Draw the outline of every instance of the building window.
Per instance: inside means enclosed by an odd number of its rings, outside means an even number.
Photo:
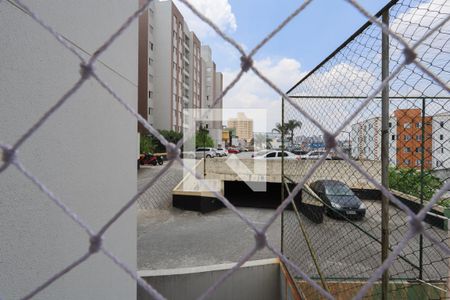
[[[440,135],[440,140],[443,140],[444,138],[443,134]]]
[[[442,120],[440,123],[440,127],[443,128],[444,126],[444,122]]]
[[[150,48],[153,52],[154,48],[154,45],[151,41],[150,43]]]
[[[392,126],[392,123],[390,121],[389,123],[389,128],[393,127]]]
[[[416,141],[421,141],[422,140],[422,136],[420,135],[416,135]]]
[[[442,162],[440,161],[436,161],[436,167],[441,167],[442,166]]]
[[[403,127],[406,128],[411,128],[411,123],[407,122],[405,123],[404,123]]]
[[[152,98],[152,96],[153,92],[151,91],[148,92],[148,97],[151,98]]]
[[[423,151],[423,147],[416,147],[415,152],[418,153],[422,153]]]
[[[408,159],[405,159],[403,162],[405,163],[403,164],[409,166],[410,164],[410,160]]]
[[[392,141],[395,141],[395,135],[392,135],[391,138]]]
[[[411,136],[409,135],[404,135],[404,141],[410,141],[411,140]]]
[[[417,124],[416,122],[416,128],[422,128],[422,123],[418,122]]]
[[[441,154],[444,153],[444,148],[442,145],[440,148],[440,152]]]
[[[404,149],[403,147],[403,152],[406,153],[410,153],[411,151],[410,147],[405,147]]]
[[[418,159],[416,161],[416,166],[421,166],[421,161],[422,160]]]
[[[148,110],[148,114],[151,115],[152,113],[152,108],[149,107]]]

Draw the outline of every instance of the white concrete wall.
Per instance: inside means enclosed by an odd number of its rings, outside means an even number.
[[[19,159],[24,165],[96,231],[136,192],[136,120],[93,80],[89,80],[19,150]],[[88,235],[11,165],[0,177],[0,299],[19,299],[85,253],[89,248]],[[79,60],[25,14],[6,1],[1,1],[0,9],[0,143],[14,144],[79,78]],[[103,0],[95,1],[64,1],[25,1],[43,20],[91,55],[137,8],[138,1]],[[95,254],[84,263],[43,291],[35,299],[136,299],[136,283],[102,254]],[[98,63],[95,70],[134,108],[137,102],[137,23],[135,22],[99,59],[122,76],[120,76]],[[136,213],[132,208],[106,233],[104,245],[131,267],[136,266]]]
[[[276,259],[266,259],[247,262],[213,292],[209,299],[222,300],[226,300],[231,299],[235,300],[254,299],[262,300],[277,299],[281,299],[280,280],[280,271],[279,264]],[[234,263],[227,264],[206,266],[190,268],[148,271],[139,271],[140,276],[158,290],[164,296],[168,299],[184,299],[182,300],[196,299],[201,295],[222,276],[227,271],[234,266]],[[152,298],[139,288],[137,300],[149,300]]]

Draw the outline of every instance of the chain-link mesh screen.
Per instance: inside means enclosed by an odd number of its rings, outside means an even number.
[[[308,180],[312,187],[317,180],[337,180],[346,184],[362,201],[365,211],[364,217],[355,218],[358,209],[337,209],[331,206],[332,200],[323,195],[317,186],[314,190],[324,202],[326,218],[319,225],[303,217],[308,229],[308,234],[319,261],[319,268],[314,265],[294,213],[284,211],[283,236],[283,249],[285,254],[305,271],[317,279],[321,273],[329,282],[345,281],[350,284],[329,286],[335,296],[352,297],[358,292],[361,282],[365,282],[381,264],[382,227],[381,192],[367,178],[333,149],[328,154],[323,130],[340,133],[336,136],[337,147],[356,165],[373,179],[381,183],[382,107],[381,91],[382,79],[382,29],[375,24],[366,24],[335,52],[289,91],[290,100],[284,104],[285,148],[300,155],[300,161],[284,161],[284,173],[286,180],[295,182],[304,177],[312,161],[326,154],[326,159]],[[389,117],[388,142],[389,164],[388,177],[391,192],[411,209],[417,213],[441,187],[448,178],[450,152],[448,148],[449,139],[450,107],[448,89],[435,81],[416,64],[404,64],[404,44],[392,36],[389,42],[389,74],[396,74],[389,80]],[[449,83],[450,25],[444,25],[422,40],[424,35],[448,17],[450,5],[443,1],[401,1],[385,9],[389,14],[389,29],[409,44],[420,43],[416,48],[417,60],[445,83]],[[448,273],[448,256],[420,234],[410,240],[389,268],[390,281],[389,293],[407,298],[410,293],[432,298],[445,296]],[[423,230],[440,242],[448,243],[445,212],[447,195],[442,195],[427,217]],[[396,205],[389,205],[389,246],[391,250],[403,240],[410,226],[408,214]],[[324,127],[319,128],[301,113],[300,108]],[[371,295],[380,294],[380,288],[373,288]],[[381,12],[377,17],[381,24]]]
[[[434,101],[438,95],[448,97],[448,27],[445,22],[449,19],[448,4],[444,1],[402,1],[391,9],[391,28],[384,27],[383,31],[391,37],[391,75],[384,82],[380,82],[380,24],[353,0],[347,1],[374,23],[359,34],[291,92],[289,96],[307,96],[307,100],[290,98],[284,93],[253,65],[252,57],[287,24],[307,7],[312,1],[304,1],[272,32],[247,54],[240,44],[222,32],[213,22],[201,14],[187,0],[180,0],[241,54],[241,71],[215,102],[219,102],[240,79],[243,73],[251,70],[287,101],[285,120],[296,119],[302,122],[301,131],[306,131],[305,136],[316,136],[318,145],[322,134],[327,149],[332,149],[346,161],[328,161],[324,155],[313,163],[292,168],[287,164],[286,169],[298,184],[292,189],[291,193],[262,227],[256,226],[225,198],[217,192],[212,193],[256,233],[254,246],[245,253],[237,263],[199,297],[203,299],[211,296],[216,289],[258,250],[267,247],[287,265],[297,277],[301,277],[307,284],[307,289],[329,299],[339,296],[328,283],[322,286],[314,280],[316,270],[322,269],[325,277],[348,277],[355,274],[366,280],[355,289],[357,299],[361,298],[377,286],[376,282],[389,266],[393,277],[417,277],[417,234],[423,234],[423,271],[422,278],[427,281],[433,279],[446,280],[442,270],[447,267],[445,260],[450,252],[448,247],[441,243],[445,238],[439,230],[422,224],[424,218],[449,187],[448,182],[430,200],[430,204],[420,211],[417,215],[390,193],[378,185],[380,168],[376,158],[349,158],[341,151],[340,130],[379,115],[379,104],[374,97],[391,81],[392,96],[425,97]],[[30,299],[46,288],[51,288],[54,282],[86,261],[91,256],[101,252],[135,280],[151,296],[156,299],[164,298],[129,267],[109,251],[102,242],[106,231],[175,163],[179,163],[189,172],[199,178],[197,174],[186,166],[179,156],[182,140],[176,145],[170,143],[119,96],[95,71],[97,61],[140,14],[148,8],[149,0],[132,15],[86,60],[77,51],[70,42],[42,20],[20,0],[0,1],[0,5],[15,5],[51,34],[57,41],[80,60],[80,78],[42,117],[11,146],[0,144],[3,163],[0,167],[0,172],[13,166],[51,199],[65,214],[86,231],[90,246],[86,253],[52,276],[27,294],[23,299]],[[88,80],[96,81],[103,88],[130,113],[154,136],[166,147],[169,161],[151,181],[143,186],[137,194],[123,202],[124,206],[98,231],[94,231],[55,195],[21,163],[17,150]],[[391,208],[393,232],[391,236],[392,252],[381,266],[377,246],[373,241],[379,240],[379,209],[373,198],[365,201],[368,211],[364,221],[352,224],[345,222],[330,223],[329,229],[307,234],[314,240],[308,250],[311,255],[317,257],[315,270],[297,255],[304,254],[288,252],[288,241],[298,243],[302,239],[285,236],[285,255],[267,241],[265,232],[291,202],[293,198],[319,168],[324,176],[335,170],[344,181],[346,177],[358,187],[380,189],[382,193],[400,208]],[[319,230],[317,226],[304,222],[306,231]],[[286,221],[285,233],[297,234],[290,226]],[[296,252],[301,252],[301,244],[292,244]],[[329,236],[326,242],[318,243],[317,238]],[[346,244],[338,236],[344,236],[350,239]],[[433,149],[431,154],[436,155],[440,148]],[[202,185],[212,191],[205,182],[201,181]],[[446,147],[447,137],[441,143]],[[373,236],[368,237],[367,232],[373,232]],[[333,256],[339,255],[340,262]],[[334,168],[327,167],[334,163]],[[442,163],[449,162],[443,158]]]

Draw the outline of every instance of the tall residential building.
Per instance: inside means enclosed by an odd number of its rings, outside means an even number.
[[[190,31],[182,15],[172,1],[152,1],[148,8],[141,16],[139,20],[139,82],[138,86],[139,108],[139,114],[151,124],[158,129],[181,131],[187,126],[187,109],[196,109],[212,107],[213,100],[222,92],[222,74],[217,72],[212,57],[211,49],[207,46],[202,46],[200,41],[194,32]],[[206,126],[217,145],[221,143],[221,133],[222,125],[221,121],[213,122],[206,121]],[[213,107],[221,109],[214,118],[220,120],[221,116],[222,101]],[[139,133],[147,133],[143,126],[139,125]],[[142,5],[146,0],[140,0]],[[198,111],[194,117],[199,117]],[[211,121],[214,116],[210,116]]]
[[[202,108],[206,109],[211,108],[215,110],[211,114],[207,115],[204,123],[215,143],[217,145],[222,143],[222,100],[214,104],[215,100],[219,97],[223,89],[223,78],[222,73],[216,72],[216,66],[212,58],[212,53],[209,46],[201,46],[202,68]]]
[[[184,28],[185,24],[183,17],[175,5],[170,1],[154,1],[155,5],[154,23],[156,28],[154,32],[155,42],[154,50],[157,58],[155,62],[154,71],[155,69],[154,84],[155,88],[154,95],[154,119],[156,127],[159,129],[182,131],[183,125],[183,108],[188,102],[187,98],[183,96],[184,87],[183,84],[185,63],[184,52],[184,38],[185,32]]]
[[[397,109],[390,118],[389,123],[389,154],[390,164],[402,168],[421,168],[423,158],[425,169],[450,169],[450,114],[437,114],[433,116],[422,116],[422,109]],[[375,117],[352,125],[351,137],[352,157],[360,159],[375,160],[381,160],[381,118]]]
[[[155,25],[154,21],[155,15],[155,1],[151,1],[147,9],[142,13],[139,19],[139,25],[138,29],[139,33],[138,58],[138,113],[152,125],[154,125],[154,104],[155,90],[154,86],[155,70],[154,71],[156,57],[154,49],[155,49]],[[145,128],[138,122],[138,131],[141,133],[145,133]],[[140,0],[140,5],[143,5],[147,1],[143,0]]]
[[[397,133],[397,150],[396,154],[397,162],[397,166],[403,168],[421,168],[422,154],[424,159],[424,169],[432,169],[432,117],[427,116],[422,119],[422,109],[399,109],[394,112],[397,122],[396,121]]]
[[[381,117],[375,117],[352,125],[352,128],[350,132],[351,144],[351,155],[353,158],[370,160],[381,160]],[[396,127],[390,127],[389,148],[389,155],[390,163],[394,165],[396,164],[396,152],[395,148],[396,142]],[[390,117],[389,124],[395,124],[395,118]]]
[[[432,145],[432,169],[450,169],[450,113],[435,114],[432,119],[432,138],[433,136]]]
[[[202,75],[201,43],[195,33],[190,31],[182,15],[172,1],[152,1],[148,8],[141,16],[139,20],[139,85],[138,89],[139,101],[139,114],[158,129],[182,131],[187,112],[184,108],[201,108],[202,102]],[[139,132],[146,132],[143,127],[139,125]],[[140,0],[143,4],[146,0]]]
[[[248,144],[253,137],[253,119],[246,117],[245,113],[241,112],[238,112],[236,118],[232,118],[228,119],[227,126],[229,128],[235,128],[236,130],[236,135],[237,135],[239,139],[243,139],[247,141]]]

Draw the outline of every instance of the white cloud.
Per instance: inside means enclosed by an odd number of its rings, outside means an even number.
[[[256,125],[263,120],[254,120],[255,126],[255,131],[269,131],[273,128],[275,123],[281,121],[281,97],[271,88],[256,75],[252,71],[248,71],[225,97],[223,104],[224,108],[234,109],[238,111],[249,108],[258,109],[266,109],[268,113],[267,116],[267,128],[263,129]],[[304,75],[300,70],[300,64],[297,60],[289,58],[283,58],[276,60],[269,57],[264,59],[255,61],[255,67],[263,74],[284,92]],[[227,86],[235,77],[240,70],[224,71],[224,86]],[[231,116],[224,115],[224,120]]]
[[[222,30],[227,31],[236,31],[237,27],[236,18],[232,10],[229,0],[189,0],[190,3],[201,13],[209,19]],[[188,8],[183,4],[177,0],[175,0],[175,5],[179,8],[189,27],[193,31],[201,38],[204,38],[212,34],[213,30],[205,23],[201,20]]]

